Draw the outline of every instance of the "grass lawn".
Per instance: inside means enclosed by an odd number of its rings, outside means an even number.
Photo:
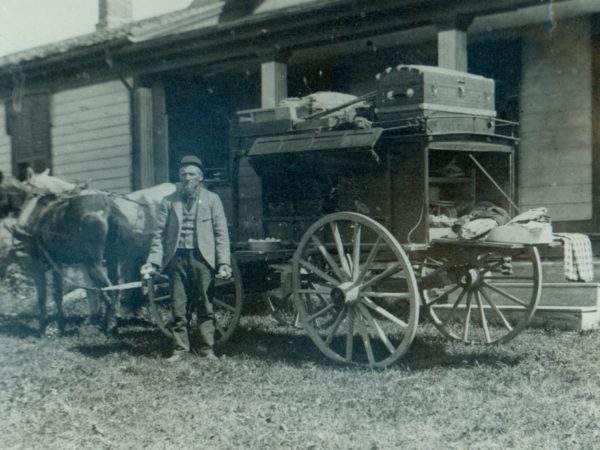
[[[86,305],[66,305],[71,319],[66,337],[55,334],[39,340],[35,335],[34,302],[30,291],[0,288],[0,449],[134,449],[138,448],[257,449],[480,449],[494,448],[585,449],[600,448],[600,332],[580,333],[530,329],[506,345],[486,348],[447,342],[429,323],[424,323],[405,358],[385,370],[341,366],[328,361],[300,331],[279,326],[269,316],[247,315],[216,364],[191,357],[171,366],[162,359],[168,354],[168,342],[149,322],[122,321],[121,336],[108,338],[95,329],[81,325]]]

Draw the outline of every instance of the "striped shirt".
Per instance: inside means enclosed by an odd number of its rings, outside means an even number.
[[[195,235],[194,231],[195,227],[195,222],[197,207],[197,198],[195,195],[192,201],[184,202],[181,232],[178,244],[178,249],[195,249]]]

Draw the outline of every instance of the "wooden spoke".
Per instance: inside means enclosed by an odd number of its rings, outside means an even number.
[[[403,269],[400,263],[397,263],[387,269],[383,272],[375,276],[364,283],[360,288],[365,289],[377,283],[382,280],[391,276]]]
[[[319,295],[328,294],[328,291],[324,291],[313,289],[302,289],[298,290],[298,293],[303,294],[315,295]]]
[[[322,309],[309,317],[307,319],[308,322],[312,322],[326,313],[333,309],[336,306],[332,303],[330,303]]]
[[[541,270],[541,263],[537,249],[533,247],[524,248],[518,256],[518,273],[504,275],[499,271],[504,264],[515,257],[515,248],[496,248],[493,254],[487,253],[491,251],[483,245],[480,256],[469,253],[454,255],[440,275],[440,279],[460,279],[463,290],[448,313],[449,305],[438,302],[434,305],[428,304],[429,311],[434,320],[434,324],[446,337],[476,344],[493,344],[506,342],[518,335],[527,325],[533,316],[540,297],[542,283]],[[467,297],[464,315],[464,329],[460,330],[451,322],[466,293]],[[470,321],[473,308],[478,308],[479,320]],[[436,294],[434,299],[445,298],[444,293]]]
[[[470,319],[472,307],[471,303],[472,301],[472,295],[471,291],[468,291],[467,296],[467,302],[466,309],[467,309],[466,313],[462,340],[466,342],[468,339],[469,330],[470,326]]]
[[[484,331],[486,342],[489,343],[491,342],[490,332],[488,327],[488,323],[479,291],[477,290],[475,293],[476,300],[480,314],[481,323]]]
[[[369,217],[353,212],[338,212],[323,217],[308,228],[301,239],[292,260],[293,299],[304,329],[314,343],[325,355],[338,362],[368,364],[373,367],[387,367],[406,352],[416,333],[420,301],[415,277],[411,263],[402,247],[387,229]],[[385,333],[391,325],[400,330],[393,338]],[[354,345],[354,339],[361,337],[363,345]],[[385,301],[384,305],[378,305],[379,299]],[[388,351],[376,351],[385,346]],[[338,291],[333,288],[341,289],[347,298]],[[373,299],[364,296],[365,291]],[[402,278],[396,279],[401,272]]]
[[[370,366],[373,367],[375,363],[375,360],[370,340],[367,329],[364,323],[361,315],[358,313],[356,313],[357,318],[356,322],[363,340],[363,344],[365,348],[368,360]]]
[[[348,328],[346,336],[346,362],[351,362],[352,360],[353,350],[354,330],[355,312],[353,308],[349,308],[348,313]]]
[[[308,261],[303,259],[299,261],[299,264],[305,268],[329,283],[333,286],[336,286],[339,282]]]
[[[432,305],[436,303],[443,298],[447,296],[455,291],[461,287],[458,285],[452,285],[441,293],[432,299],[428,299],[428,305]]]
[[[389,350],[390,354],[394,354],[395,349],[394,345],[390,342],[385,333],[375,318],[372,317],[367,308],[363,305],[359,303],[358,307],[362,316],[367,320],[376,331],[380,339],[384,344],[387,348]]]
[[[484,282],[483,285],[508,299],[509,299],[525,308],[527,308],[528,304],[527,303],[502,289],[494,285],[487,283]]]
[[[509,332],[513,330],[513,329],[510,323],[506,318],[505,316],[482,288],[481,293],[481,294],[489,305],[491,306],[494,311],[500,318],[504,325],[504,326]]]
[[[452,307],[448,316],[448,322],[450,322],[458,306],[467,292],[469,292],[465,289],[464,289],[459,296],[455,301],[452,306]]]
[[[232,312],[235,312],[236,309],[235,306],[233,306],[220,300],[215,298],[213,301],[214,304],[219,306]]]
[[[334,323],[332,328],[329,332],[325,341],[325,345],[328,346],[330,345],[335,334],[339,328],[340,325],[342,321],[347,314],[347,309],[345,305],[344,306],[340,312]]]
[[[409,293],[389,292],[378,292],[370,291],[362,292],[361,290],[361,294],[366,296],[370,298],[384,298],[405,299],[409,299],[411,298]]]
[[[347,273],[343,271],[335,261],[330,253],[325,246],[321,241],[316,235],[312,235],[311,239],[327,262],[338,277],[341,281],[346,281],[350,278]]]
[[[334,239],[339,257],[343,268],[345,272],[349,275],[351,274],[350,268],[347,262],[345,253],[342,241],[337,222],[331,222],[331,229]]]
[[[399,326],[403,328],[407,328],[408,324],[399,318],[395,316],[380,306],[375,303],[371,300],[363,296],[362,302],[367,306],[381,315],[385,317]]]
[[[354,229],[353,242],[353,247],[352,270],[352,279],[357,280],[360,269],[361,244],[361,232],[362,228],[360,224],[357,224]]]
[[[355,280],[354,280],[357,285],[361,283],[371,267],[374,260],[377,255],[382,241],[381,237],[378,237],[369,254],[366,261]]]

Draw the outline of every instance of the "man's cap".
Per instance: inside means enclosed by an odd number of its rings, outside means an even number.
[[[179,166],[179,168],[189,165],[194,165],[198,167],[204,172],[204,167],[202,162],[201,159],[193,155],[185,155],[181,160]]]

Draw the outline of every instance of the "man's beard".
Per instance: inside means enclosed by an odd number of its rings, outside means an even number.
[[[194,195],[200,183],[201,182],[191,181],[187,181],[189,182],[184,182],[182,185],[182,193],[184,197],[190,197]]]

